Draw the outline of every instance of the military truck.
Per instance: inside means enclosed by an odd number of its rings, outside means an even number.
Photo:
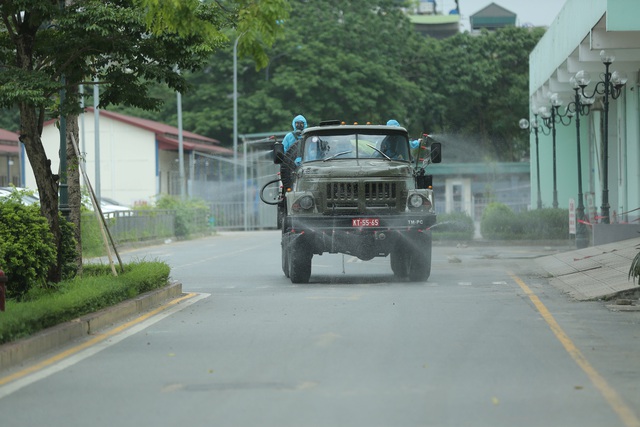
[[[328,121],[304,130],[299,141],[292,145],[285,153],[281,143],[274,144],[274,162],[281,167],[282,194],[279,203],[278,227],[282,229],[282,270],[292,283],[307,283],[311,277],[312,256],[327,253],[338,253],[350,255],[366,261],[378,257],[390,257],[390,266],[395,276],[401,280],[426,281],[431,271],[432,237],[430,229],[436,222],[431,176],[424,173],[428,164],[441,162],[441,145],[426,136],[419,141],[419,147],[412,150],[407,130],[397,126],[373,125],[345,125],[337,121]]]

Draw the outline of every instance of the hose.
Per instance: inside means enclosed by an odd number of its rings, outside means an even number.
[[[266,188],[272,185],[280,182],[279,178],[268,182],[264,185],[260,191],[259,195],[262,202],[269,205],[275,205],[279,204],[280,200],[279,196],[273,201],[269,201],[265,199],[264,192]]]

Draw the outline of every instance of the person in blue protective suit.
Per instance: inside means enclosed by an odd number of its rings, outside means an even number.
[[[302,131],[307,127],[307,121],[303,115],[296,115],[292,121],[293,131],[286,134],[282,142],[285,153],[296,141],[300,140]]]
[[[410,145],[411,149],[415,149],[419,147],[420,143],[420,141],[416,139],[414,140],[410,140]],[[400,127],[400,123],[397,120],[393,119],[389,119],[386,125],[389,126],[396,126]]]
[[[307,127],[307,119],[302,115],[297,115],[293,118],[292,123],[293,131],[286,134],[282,142],[285,153],[285,158],[280,167],[281,178],[285,189],[291,185],[291,174],[294,169],[301,164],[301,148],[296,146],[296,149],[291,150],[292,146],[301,140],[302,131]]]

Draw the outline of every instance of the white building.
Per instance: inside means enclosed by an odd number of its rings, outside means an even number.
[[[84,153],[87,175],[101,197],[109,197],[129,206],[151,203],[157,195],[164,194],[180,195],[179,148],[179,128],[150,120],[133,117],[99,109],[99,139],[96,138],[94,109],[88,107],[83,120],[80,116],[80,151]],[[185,177],[193,180],[196,167],[196,157],[199,155],[209,157],[231,157],[234,151],[220,146],[219,141],[186,131],[182,131]],[[48,158],[52,161],[52,172],[57,173],[59,166],[59,156],[60,138],[59,129],[54,121],[44,123],[42,138]],[[23,181],[28,188],[37,188],[33,171],[26,160],[23,165]],[[99,176],[97,176],[96,162],[99,157]]]
[[[20,152],[18,134],[4,129],[0,129],[0,187],[10,186],[12,184],[16,186],[20,186],[19,175],[20,177]]]
[[[639,79],[640,61],[640,2],[636,0],[566,0],[562,9],[531,54],[529,83],[531,107],[531,121],[539,123],[538,141],[536,145],[535,131],[531,135],[531,157],[532,207],[537,205],[537,191],[532,187],[540,182],[541,205],[551,207],[557,199],[559,208],[568,208],[571,198],[579,203],[579,182],[582,187],[583,200],[590,222],[618,223],[639,224],[640,214],[640,115]],[[544,125],[542,117],[551,111],[552,102],[561,102],[555,117],[565,114],[567,105],[575,108],[575,93],[572,81],[582,69],[590,74],[591,80],[585,88],[585,94],[595,99],[587,114],[580,116],[579,135],[576,126],[575,115],[569,124],[568,117],[555,123],[555,134]],[[605,81],[615,83],[620,72],[628,78],[623,86],[610,85],[605,98]],[[546,121],[552,131],[554,126],[549,117]],[[606,232],[613,233],[614,227],[607,227]]]

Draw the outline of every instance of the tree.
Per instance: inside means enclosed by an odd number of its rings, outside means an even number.
[[[58,252],[58,263],[50,269],[49,280],[56,283],[61,277],[62,238],[58,212],[58,193],[60,181],[66,181],[67,171],[53,172],[40,140],[44,119],[77,115],[79,111],[78,84],[97,83],[102,86],[100,108],[120,104],[149,110],[158,109],[162,101],[150,95],[150,89],[160,82],[177,91],[186,92],[189,87],[181,72],[199,70],[213,52],[229,42],[229,34],[236,30],[245,31],[247,36],[241,51],[254,55],[258,64],[266,62],[264,50],[279,32],[277,20],[287,16],[288,4],[285,0],[248,1],[146,0],[4,0],[0,4],[0,106],[6,108],[17,106],[20,113],[20,136],[35,176],[41,203],[41,213],[48,221]],[[66,134],[67,145],[71,137]]]
[[[482,35],[476,36],[466,33],[443,40],[438,58],[432,58],[440,64],[440,72],[434,76],[438,81],[439,91],[445,104],[445,113],[437,130],[449,134],[456,134],[461,139],[471,140],[487,157],[509,161],[517,161],[528,148],[528,140],[524,137],[516,124],[519,118],[528,113],[528,73],[529,67],[528,56],[545,30],[511,27],[507,27],[493,32],[483,31]]]
[[[466,33],[442,40],[421,36],[399,8],[401,2],[384,0],[341,2],[334,0],[315,0],[296,3],[289,20],[282,23],[285,36],[267,50],[269,61],[263,69],[256,70],[247,59],[240,58],[238,69],[238,112],[240,133],[289,131],[291,118],[302,112],[312,124],[324,119],[383,122],[392,117],[398,119],[416,137],[424,132],[446,136],[460,145],[464,142],[464,155],[476,150],[475,159],[519,161],[528,148],[528,140],[516,124],[528,112],[528,56],[545,30],[512,27],[476,35]],[[227,49],[216,52],[202,70],[184,76],[199,90],[183,97],[183,123],[186,128],[229,144],[232,138],[232,51]],[[175,124],[175,95],[167,90],[162,96],[166,103],[156,119]],[[128,109],[125,113],[150,118],[145,112]]]
[[[316,0],[305,2],[297,2],[289,19],[282,22],[283,37],[266,50],[269,60],[264,68],[254,67],[250,60],[241,55],[238,64],[238,101],[239,129],[241,133],[289,131],[291,118],[298,113],[304,113],[313,124],[324,119],[337,118],[352,121],[386,121],[391,117],[399,118],[404,123],[409,119],[408,108],[420,102],[414,95],[421,90],[409,79],[415,74],[412,51],[423,40],[398,6],[400,2],[393,0],[339,2],[335,0]],[[231,49],[217,51],[206,67],[194,73],[186,73],[185,78],[199,89],[182,98],[184,127],[224,142],[232,140],[232,106],[233,59]],[[162,121],[175,122],[175,95],[167,91],[164,96],[166,103],[160,115]],[[127,109],[119,111],[148,118],[142,110]]]

